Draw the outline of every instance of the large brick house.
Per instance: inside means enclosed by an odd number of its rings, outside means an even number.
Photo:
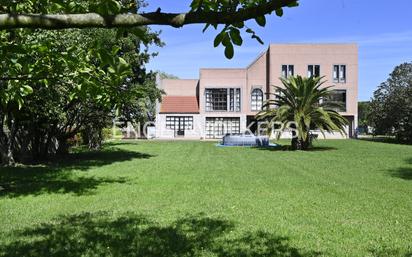
[[[334,91],[333,100],[342,102],[343,106],[339,111],[343,116],[347,118],[350,124],[347,128],[348,137],[352,136],[357,125],[358,69],[358,48],[356,44],[271,44],[265,52],[260,55],[246,68],[207,68],[201,69],[199,79],[166,79],[159,81],[159,87],[165,91],[162,102],[158,104],[156,122],[156,138],[185,138],[198,139],[219,138],[228,133],[243,133],[250,124],[255,121],[254,116],[261,110],[263,103],[273,91],[273,85],[281,85],[279,78],[295,75],[308,76],[325,76],[326,85],[334,85]],[[338,132],[326,135],[330,138],[342,137]]]

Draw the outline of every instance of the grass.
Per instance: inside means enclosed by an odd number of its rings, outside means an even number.
[[[293,152],[276,149],[264,149],[233,147],[216,147],[214,142],[157,142],[141,141],[126,143],[120,141],[107,144],[104,151],[98,153],[78,152],[65,159],[57,160],[49,164],[0,169],[0,256],[231,256],[412,256],[412,146],[349,140],[324,141],[318,140],[314,151]]]

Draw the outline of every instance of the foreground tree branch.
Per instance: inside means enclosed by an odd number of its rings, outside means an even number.
[[[156,12],[135,14],[102,15],[95,13],[73,14],[0,14],[0,29],[32,28],[53,29],[80,28],[108,28],[121,27],[126,28],[147,25],[167,25],[175,27],[180,27],[190,24],[232,24],[244,21],[271,13],[276,10],[293,4],[297,0],[275,0],[252,7],[240,9],[236,11],[215,12],[205,11],[200,11],[184,13],[168,13]]]

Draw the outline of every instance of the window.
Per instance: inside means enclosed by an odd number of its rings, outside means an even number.
[[[193,130],[193,116],[166,116],[166,128],[169,129],[177,131],[178,130]]]
[[[256,88],[252,90],[251,97],[251,110],[254,111],[259,111],[262,109],[263,103],[263,93],[261,89]]]
[[[206,138],[218,138],[222,137],[226,134],[239,134],[240,132],[240,118],[235,118],[229,117],[231,118],[213,117],[207,117],[206,120]]]
[[[240,112],[240,88],[231,88],[229,89],[230,93],[230,107],[229,109],[232,113],[233,111]]]
[[[240,95],[240,88],[221,88],[217,89],[205,89],[206,105],[206,111],[223,111],[240,112],[241,108]]]
[[[287,78],[291,76],[294,76],[294,65],[282,65],[282,76],[283,78]]]
[[[308,65],[308,77],[320,77],[320,65]]]
[[[206,110],[209,111],[227,111],[227,89],[206,89]]]
[[[346,65],[334,65],[333,72],[333,78],[334,82],[343,83],[347,82],[346,81]]]
[[[346,112],[346,90],[333,90],[330,96],[324,99],[324,102],[329,102],[334,104],[338,106],[332,108],[336,111],[341,112]]]

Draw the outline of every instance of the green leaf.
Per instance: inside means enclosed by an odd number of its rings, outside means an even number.
[[[108,67],[108,72],[114,74],[116,73],[115,69],[112,67]]]
[[[85,73],[90,74],[92,71],[93,70],[87,67],[84,68],[79,70],[80,73]]]
[[[121,6],[119,2],[115,0],[99,0],[92,2],[92,3],[89,8],[91,12],[95,12],[104,15],[112,15],[120,13],[121,9]]]
[[[276,12],[275,10],[277,16],[282,17],[283,15],[283,9],[281,8],[277,9],[276,8]]]
[[[240,29],[244,28],[244,22],[239,22],[232,25]]]
[[[75,99],[76,95],[76,92],[74,92],[70,94],[69,97],[69,101],[73,101],[71,100]]]
[[[252,38],[257,40],[260,44],[264,45],[264,43],[262,39],[258,36],[254,34],[253,36],[252,34]]]
[[[242,38],[239,30],[235,28],[232,28],[230,31],[230,35],[233,43],[238,46],[241,46],[243,44],[243,40]]]
[[[203,33],[207,30],[210,25],[211,24],[206,24],[202,31]]]
[[[225,54],[226,58],[231,59],[233,58],[234,54],[234,49],[232,44],[231,43],[227,45],[225,49]]]
[[[24,85],[20,87],[20,90],[23,96],[25,96],[29,94],[33,93],[33,88],[27,85]]]
[[[147,36],[147,31],[144,29],[140,27],[136,27],[136,28],[126,30],[127,32],[132,34],[139,38],[144,44],[149,44],[151,39]]]
[[[214,43],[214,47],[216,47],[220,45],[223,39],[224,34],[223,33],[219,33],[215,38]]]
[[[127,37],[127,30],[124,28],[120,28],[118,29],[117,30],[116,35],[116,39],[121,39],[119,38]]]
[[[24,101],[21,97],[17,97],[16,102],[17,100],[18,106],[19,111],[22,107],[24,102]]]
[[[38,47],[37,50],[39,52],[43,53],[48,51],[48,47],[44,45],[42,45]]]
[[[111,54],[110,55],[106,49],[99,49],[99,56],[103,66],[107,65],[111,65],[115,62],[113,62],[113,56]]]
[[[226,48],[227,46],[232,44],[231,41],[231,40],[228,33],[225,32],[224,35],[222,42],[222,43]]]
[[[108,6],[109,14],[116,14],[120,13],[121,9],[121,5],[118,1],[114,0],[109,0],[108,2]]]
[[[117,55],[117,53],[122,49],[118,46],[113,46],[111,53],[113,56]]]
[[[266,20],[265,16],[258,16],[260,17],[256,17],[255,19],[258,25],[262,26],[263,28],[266,24]]]
[[[14,65],[17,71],[22,71],[20,70],[24,67],[19,63],[15,63]]]
[[[192,11],[195,11],[199,8],[200,0],[193,0],[190,6]]]
[[[295,7],[299,6],[299,5],[298,1],[295,1],[290,3],[286,6],[291,7]]]
[[[119,62],[118,67],[120,68],[119,71],[123,72],[130,69],[130,65],[129,64],[126,60],[121,57],[117,58],[119,59]]]

